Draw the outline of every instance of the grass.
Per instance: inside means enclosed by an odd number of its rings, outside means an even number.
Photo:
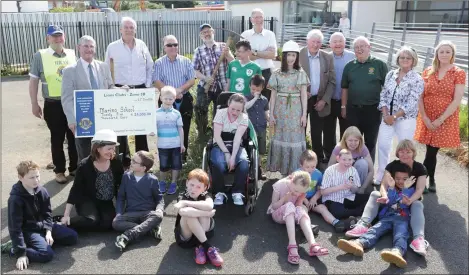
[[[459,122],[460,134],[461,146],[457,148],[445,149],[443,151],[445,154],[457,160],[461,164],[467,168],[469,168],[469,164],[468,141],[469,133],[468,110],[468,106],[465,104],[461,106],[459,112]]]

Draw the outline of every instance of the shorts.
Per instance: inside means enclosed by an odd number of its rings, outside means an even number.
[[[196,247],[200,245],[200,242],[195,235],[192,235],[189,239],[185,240],[181,234],[181,228],[179,224],[178,226],[176,226],[174,230],[176,242],[180,247],[185,248],[191,248]],[[210,220],[210,228],[206,233],[207,240],[213,237],[214,235],[214,229],[215,223],[213,217]]]
[[[166,172],[172,170],[182,170],[182,159],[180,146],[176,148],[170,148],[168,149],[158,148],[158,152],[160,164],[160,171],[162,172]]]
[[[263,129],[256,129],[256,133],[258,142],[258,149],[259,155],[265,155],[267,151],[266,148],[266,130],[265,128]]]
[[[304,207],[302,206],[296,206],[291,202],[287,202],[287,203],[283,205],[279,208],[273,211],[271,214],[274,221],[280,224],[285,224],[285,218],[292,213],[294,213],[294,218],[296,223],[299,224],[301,218],[306,217],[310,219],[308,214]]]

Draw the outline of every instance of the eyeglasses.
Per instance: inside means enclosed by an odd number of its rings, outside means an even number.
[[[169,43],[164,46],[168,47],[178,47],[178,43]]]
[[[138,162],[133,159],[131,159],[131,163],[133,164],[137,164],[141,165],[142,164]]]
[[[405,56],[399,56],[399,59],[402,60],[411,60],[414,58],[411,57],[406,56],[408,57]]]
[[[208,31],[204,31],[200,32],[201,35],[205,35],[213,33],[212,32],[212,30],[206,30]]]

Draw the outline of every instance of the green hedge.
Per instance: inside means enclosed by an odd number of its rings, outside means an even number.
[[[465,105],[461,105],[459,112],[459,119],[460,135],[461,141],[467,141],[469,136],[468,109],[468,105],[464,104]]]

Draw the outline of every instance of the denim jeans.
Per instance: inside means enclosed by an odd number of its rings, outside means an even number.
[[[51,261],[54,255],[54,252],[51,247],[47,243],[45,239],[45,233],[23,231],[24,240],[26,245],[26,255],[30,262],[36,262],[45,263]],[[54,241],[53,245],[67,245],[67,246],[76,244],[78,235],[74,230],[67,227],[58,224],[54,224],[52,230],[52,237]]]
[[[391,230],[393,231],[393,247],[400,249],[402,255],[405,255],[407,248],[407,242],[409,237],[409,233],[408,226],[409,222],[407,218],[396,215],[391,216],[387,216],[378,221],[375,225],[368,230],[368,232],[361,236],[358,240],[363,246],[365,248],[370,248],[374,246],[379,238]]]
[[[113,227],[116,231],[121,232],[129,238],[129,240],[135,240],[142,236],[146,234],[161,224],[163,217],[163,213],[159,211],[150,211],[126,212],[121,215],[117,217],[113,220]]]
[[[224,175],[228,170],[227,163],[225,159],[225,155],[218,146],[214,146],[211,151],[211,158],[213,178],[213,194],[217,194],[219,192],[224,192],[225,186],[224,179]],[[249,162],[247,153],[244,148],[240,147],[237,153],[235,161],[235,180],[234,184],[232,188],[232,193],[244,193],[245,188],[249,171]]]

